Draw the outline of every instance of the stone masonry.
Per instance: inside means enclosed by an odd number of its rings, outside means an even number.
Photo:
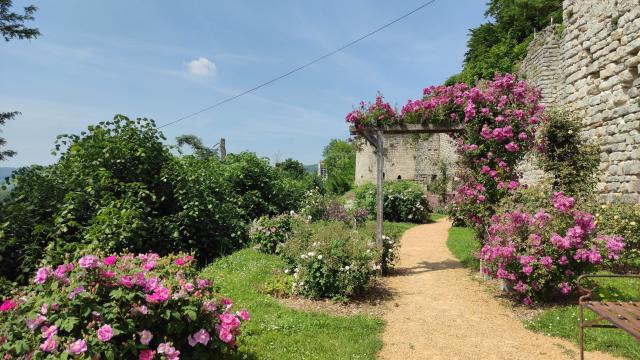
[[[588,140],[598,142],[602,148],[600,169],[602,173],[598,186],[603,201],[612,201],[619,197],[636,201],[640,200],[640,76],[640,2],[636,0],[563,0],[563,26],[554,25],[538,33],[529,46],[528,53],[521,66],[520,73],[530,82],[540,87],[546,104],[550,106],[560,106],[574,110],[583,117],[583,133]],[[522,166],[526,182],[534,183],[544,175],[530,162]]]
[[[386,180],[413,180],[424,186],[439,176],[438,164],[441,160],[453,164],[457,156],[455,152],[455,145],[449,136],[445,134],[435,134],[418,136],[414,135],[386,134],[384,138],[385,158],[384,175]],[[366,182],[376,182],[376,156],[374,148],[362,139],[359,145],[359,150],[356,155],[356,184],[362,184]],[[450,165],[450,173],[455,173],[452,165]]]

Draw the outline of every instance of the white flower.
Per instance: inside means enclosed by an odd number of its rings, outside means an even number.
[[[306,254],[302,254],[301,257],[301,259],[306,259],[307,257],[307,255]]]
[[[314,257],[315,255],[315,253],[313,252],[309,252],[307,255],[310,257]]]
[[[630,224],[630,225],[635,226],[636,224],[636,222],[635,221],[631,221]]]
[[[293,274],[293,276],[296,280],[299,276],[299,275],[297,272]]]
[[[318,260],[322,260],[323,256],[322,255],[318,255],[317,258]]]
[[[345,269],[346,271],[350,270],[350,266],[346,266]]]
[[[285,269],[284,272],[285,274],[289,274],[290,270],[289,269]]]

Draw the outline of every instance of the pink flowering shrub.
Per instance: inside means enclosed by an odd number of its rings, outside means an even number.
[[[109,256],[86,255],[76,262],[40,267],[29,285],[16,291],[11,298],[4,300],[0,306],[0,352],[7,358],[64,358],[75,357],[98,359],[175,359],[206,358],[234,348],[242,321],[249,320],[249,315],[244,309],[234,313],[231,299],[221,298],[209,281],[197,277],[197,271],[192,265],[193,257],[189,255],[161,257],[153,253],[148,254]]]
[[[498,214],[492,216],[486,241],[480,252],[480,257],[485,263],[484,272],[492,276],[507,282],[526,304],[559,293],[566,295],[575,290],[575,281],[579,275],[589,271],[606,260],[617,260],[625,246],[622,236],[599,234],[594,215],[574,209],[574,199],[558,192],[552,196],[552,207],[534,212],[518,209]]]
[[[354,125],[359,130],[395,125],[400,124],[400,120],[394,108],[389,103],[385,102],[382,95],[378,94],[374,103],[368,103],[361,101],[358,108],[347,114],[345,118],[346,122]]]

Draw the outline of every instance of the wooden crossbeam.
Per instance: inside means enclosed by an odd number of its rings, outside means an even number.
[[[381,129],[382,133],[387,134],[409,134],[432,133],[455,133],[463,130],[463,126],[458,123],[449,125],[445,124],[406,124],[395,126],[388,126]],[[358,131],[355,126],[350,126],[349,129],[351,135],[362,135],[365,131]]]

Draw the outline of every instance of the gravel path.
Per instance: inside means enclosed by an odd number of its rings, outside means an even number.
[[[470,278],[468,271],[455,259],[446,246],[447,232],[451,225],[447,220],[415,227],[407,231],[401,239],[400,261],[395,275],[386,279],[385,283],[394,295],[388,303],[385,318],[387,324],[383,337],[384,345],[378,357],[388,360],[433,359],[578,359],[578,348],[567,341],[538,334],[525,329],[521,321],[495,299],[478,283]],[[587,353],[586,359],[617,359],[601,353]]]

